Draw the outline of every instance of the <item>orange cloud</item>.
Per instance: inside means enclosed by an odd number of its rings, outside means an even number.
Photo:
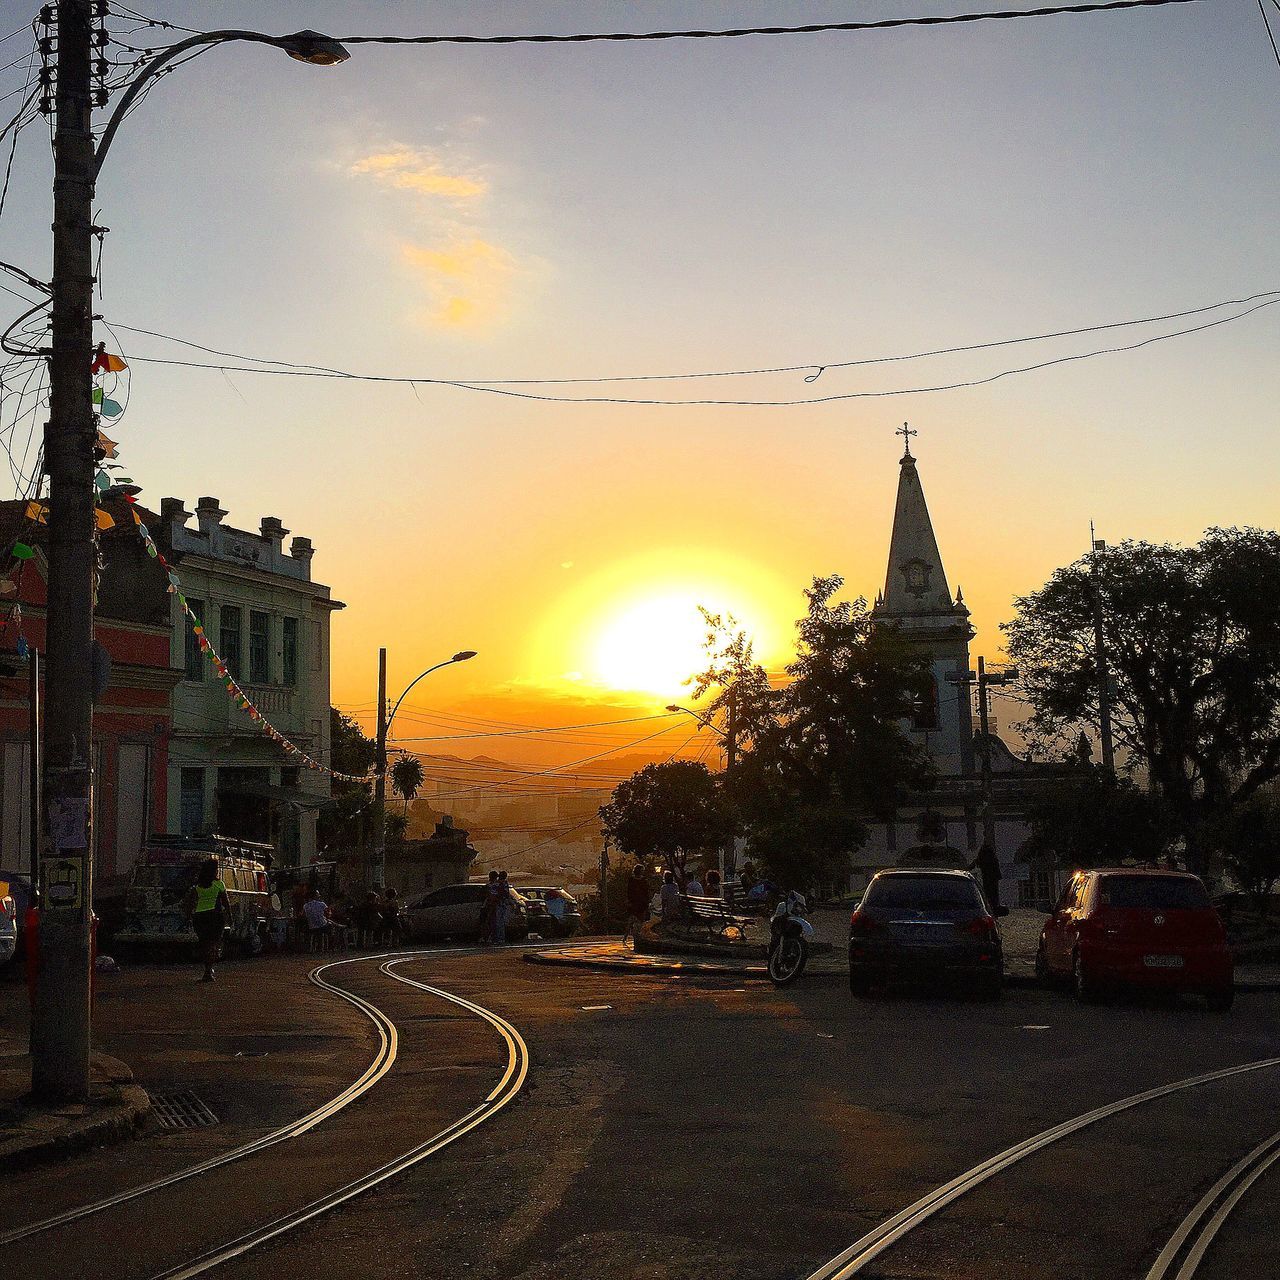
[[[453,329],[485,327],[503,318],[510,307],[512,284],[519,271],[516,261],[508,251],[476,236],[459,238],[440,248],[431,248],[409,243],[402,244],[401,251],[405,261],[419,273],[427,287],[432,304],[426,318],[434,326]]]
[[[448,172],[435,157],[426,152],[405,146],[395,146],[387,150],[367,155],[350,165],[350,172],[355,175],[369,176],[382,185],[458,201],[475,200],[488,194],[488,184],[483,179],[471,174]]]

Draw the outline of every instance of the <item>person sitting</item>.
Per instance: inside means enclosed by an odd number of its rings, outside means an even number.
[[[327,949],[329,945],[331,928],[328,905],[322,899],[318,888],[313,888],[303,906],[303,913],[308,932],[310,949],[314,951]]]
[[[682,919],[684,912],[682,896],[672,871],[666,871],[664,875],[660,895],[661,921],[664,926],[677,923]]]

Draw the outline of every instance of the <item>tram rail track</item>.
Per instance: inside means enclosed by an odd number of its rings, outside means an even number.
[[[278,1224],[297,1216],[297,1226],[425,1158],[470,1130],[507,1104],[523,1084],[528,1068],[528,1049],[516,1028],[480,1005],[392,971],[393,966],[426,956],[470,954],[474,948],[449,948],[428,950],[387,952],[330,961],[308,972],[308,981],[354,1006],[372,1021],[380,1039],[376,1053],[361,1075],[333,1097],[298,1119],[220,1154],[171,1173],[0,1233],[0,1247],[67,1226],[225,1167],[306,1134],[364,1096],[388,1074],[399,1055],[399,1034],[393,1021],[372,1002],[325,979],[325,972],[346,965],[384,961],[379,970],[398,982],[418,988],[465,1009],[489,1023],[500,1033],[508,1049],[508,1064],[497,1087],[481,1104],[422,1144],[323,1197],[195,1260],[200,1262],[270,1228],[262,1242],[291,1228]],[[165,1274],[200,1274],[194,1261]],[[518,1076],[510,1096],[501,1092]],[[207,1271],[216,1261],[199,1268]]]
[[[1195,1205],[1174,1233],[1147,1273],[1144,1280],[1193,1280],[1213,1240],[1252,1187],[1280,1157],[1280,1131],[1260,1143],[1226,1172]]]
[[[1280,1067],[1280,1058],[1268,1058],[1193,1076],[1135,1094],[1094,1109],[1034,1135],[967,1170],[895,1214],[807,1276],[805,1280],[846,1280],[859,1274],[881,1254],[958,1199],[1011,1166],[1069,1136],[1109,1118],[1173,1094],[1250,1073]],[[1280,1155],[1280,1134],[1276,1134],[1234,1166],[1192,1212],[1175,1237],[1186,1228],[1182,1243],[1200,1226],[1193,1251],[1205,1242],[1190,1270],[1181,1270],[1169,1280],[1190,1280],[1215,1233],[1246,1191]],[[1167,1280],[1167,1269],[1149,1272],[1146,1280]]]
[[[454,994],[395,972],[394,967],[416,957],[406,956],[383,963],[379,970],[394,980],[434,995],[481,1017],[499,1032],[508,1049],[508,1063],[497,1085],[478,1106],[421,1143],[329,1193],[253,1229],[185,1263],[157,1275],[152,1280],[189,1280],[250,1252],[398,1176],[463,1137],[505,1108],[520,1092],[528,1073],[528,1048],[517,1029],[494,1012]]]

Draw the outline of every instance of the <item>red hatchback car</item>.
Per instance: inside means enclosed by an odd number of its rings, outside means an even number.
[[[1223,924],[1199,878],[1188,873],[1116,867],[1076,872],[1043,929],[1036,958],[1036,972],[1042,981],[1070,980],[1079,1000],[1092,1000],[1108,988],[1124,986],[1205,995],[1211,1009],[1226,1011],[1233,1002],[1233,963]]]

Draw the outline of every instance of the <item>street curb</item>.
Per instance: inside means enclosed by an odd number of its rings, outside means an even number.
[[[633,973],[652,973],[665,976],[717,976],[766,981],[767,972],[764,966],[752,966],[717,964],[697,960],[689,961],[656,958],[650,953],[644,953],[643,962],[622,959],[567,954],[563,951],[529,951],[521,956],[526,963],[604,971],[629,971]],[[1005,973],[1003,986],[1007,989],[1042,990],[1041,984],[1033,973]],[[1264,994],[1280,992],[1280,982],[1256,981],[1236,981],[1235,988],[1237,994]],[[806,970],[804,978],[818,980],[844,980],[847,976],[846,971]]]
[[[562,952],[527,952],[522,956],[526,963],[609,971],[627,970],[636,973],[651,973],[663,975],[708,976],[720,976],[761,981],[768,981],[767,970],[763,965],[753,966],[718,964],[696,961],[682,961],[671,959],[654,959],[645,953],[643,962],[622,959],[567,955]],[[844,977],[844,973],[819,970],[806,970],[804,977],[816,979],[839,979]]]
[[[151,1101],[144,1089],[134,1083],[132,1070],[120,1060],[95,1052],[92,1058],[92,1093],[105,1096],[96,1104],[91,1100],[89,1114],[67,1118],[65,1124],[57,1125],[58,1109],[27,1107],[29,1132],[0,1143],[0,1169],[26,1168],[89,1148],[122,1141],[139,1130],[151,1112]]]

